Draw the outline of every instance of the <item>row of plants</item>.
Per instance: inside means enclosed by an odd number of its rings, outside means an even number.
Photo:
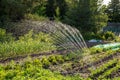
[[[118,61],[116,65],[117,66],[115,66],[112,68],[108,70],[101,75],[100,75],[98,79],[100,79],[100,80],[105,78],[109,78],[109,76],[111,73],[120,69],[120,61]]]
[[[41,60],[42,63],[44,68],[48,68],[50,65],[56,65],[61,64],[68,61],[76,61],[80,59],[77,59],[81,57],[81,55],[80,54],[76,54],[72,52],[73,53],[69,53],[62,55],[54,55],[56,54],[52,55],[48,56],[49,57],[44,56]]]
[[[54,44],[53,46],[53,41],[50,36],[49,34],[41,33],[43,32],[38,33],[34,34],[36,33],[33,33],[32,29],[31,31],[28,32],[30,33],[23,35],[25,36],[20,36],[18,40],[14,40],[2,42],[0,42],[0,59],[8,57],[22,55],[35,53],[46,52],[53,50],[56,50],[56,46]],[[1,40],[3,38],[1,37],[0,37]]]
[[[74,64],[74,66],[77,66],[82,68],[84,68],[85,66],[89,66],[91,65],[94,66],[100,63],[101,61],[104,63],[104,62],[106,62],[116,56],[116,55],[119,55],[119,53],[117,54],[118,51],[120,52],[119,50],[113,51],[112,50],[108,50],[109,51],[103,52],[98,54],[94,54],[94,55],[88,55],[83,57],[81,55],[77,54],[76,55],[75,54],[73,55],[73,54],[69,54],[69,56],[71,55],[71,58],[74,58],[74,60],[75,62],[73,63]],[[89,57],[89,56],[91,56]],[[73,57],[74,56],[74,57]],[[67,58],[67,57],[66,58]],[[76,60],[75,59],[76,59]],[[76,64],[75,64],[76,63]]]
[[[120,80],[120,77],[116,77],[114,78],[113,79],[114,80]],[[107,79],[107,80],[111,80],[112,79]]]
[[[92,63],[101,61],[101,60],[105,61],[103,60],[109,60],[107,59],[112,58],[118,54],[118,56],[120,51],[118,50],[113,50],[115,51],[111,50],[107,50],[109,51],[98,53],[100,54],[96,54],[90,55],[91,57],[90,56],[89,61],[92,65]]]
[[[108,62],[102,65],[98,68],[96,70],[92,69],[91,70],[91,76],[89,76],[93,79],[104,73],[104,72],[110,68],[114,67],[118,62],[117,59],[112,59],[114,60],[111,60]]]
[[[79,76],[78,75],[72,76],[64,76],[62,75],[58,72],[51,72],[50,70],[46,69],[45,70],[42,66],[45,64],[41,62],[43,61],[41,61],[37,59],[33,60],[28,60],[23,63],[19,64],[14,63],[13,60],[10,64],[4,65],[0,65],[0,80],[84,80]]]
[[[115,51],[119,49],[120,47],[120,43],[108,43],[110,44],[106,44],[94,46],[90,48],[91,55],[92,54],[94,54],[108,51],[109,50],[115,50]]]

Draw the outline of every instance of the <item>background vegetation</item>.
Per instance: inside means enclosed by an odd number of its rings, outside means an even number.
[[[108,21],[111,22],[120,22],[119,18],[120,16],[119,12],[120,12],[119,8],[120,6],[120,1],[118,0],[111,0],[111,4],[110,2],[108,6],[103,6],[102,1],[104,0],[90,0],[86,1],[80,0],[44,0],[10,0],[12,1],[6,0],[1,0],[0,3],[0,23],[2,28],[6,21],[17,21],[23,19],[28,19],[32,18],[34,20],[41,20],[39,19],[43,20],[43,17],[47,17],[51,20],[59,20],[65,23],[73,26],[80,30],[82,31],[80,32],[92,32],[97,33],[105,26],[106,26]],[[40,18],[38,18],[39,16]]]

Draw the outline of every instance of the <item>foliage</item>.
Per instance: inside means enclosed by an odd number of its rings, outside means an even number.
[[[28,32],[30,33],[24,35],[24,36],[19,37],[19,40],[10,42],[0,43],[0,58],[8,57],[13,56],[22,55],[34,53],[44,52],[52,50],[55,50],[56,48],[53,44],[53,42],[50,37],[49,34],[41,33],[37,34],[33,34],[33,31]]]
[[[105,39],[108,40],[114,40],[115,38],[115,34],[112,32],[108,31],[104,33]]]
[[[39,16],[38,14],[32,14],[28,13],[30,14],[25,14],[25,19],[29,20],[40,21],[49,20],[47,18],[43,16]]]
[[[59,63],[63,63],[65,61],[63,56],[59,55],[55,56],[56,61]]]
[[[106,70],[108,70],[111,68],[112,68],[111,70],[109,71],[112,71],[114,69],[115,70],[117,70],[119,65],[118,66],[114,66],[116,67],[113,66],[116,65],[118,62],[118,64],[120,63],[116,60],[118,59],[115,59],[111,60],[105,64],[101,66],[95,70],[91,70],[92,74],[91,73],[91,78],[94,79],[97,77],[97,79],[105,79],[105,75],[106,76],[110,74],[112,73],[107,73],[110,72]],[[101,73],[102,75],[100,77],[98,77]],[[105,70],[106,72],[104,72]],[[112,67],[115,67],[113,68]],[[102,73],[103,73],[104,74],[102,74]]]
[[[14,64],[10,65],[12,64],[7,64],[6,66],[0,65],[0,79],[3,80],[36,80],[34,79],[41,80],[51,80],[49,79],[56,80],[82,80],[82,78],[76,75],[77,76],[66,76],[66,77],[59,74],[61,73],[55,72],[51,72],[51,71],[47,69],[43,69],[41,66],[40,68],[41,64],[39,61],[39,60],[36,59],[36,60],[23,63],[24,64]]]
[[[106,11],[109,17],[109,22],[116,22],[114,23],[119,22],[120,22],[120,1],[118,0],[111,0],[110,4],[109,5],[107,10]]]
[[[0,27],[0,43],[5,42],[9,42],[14,41],[14,37],[13,39],[12,34],[8,33],[7,34],[5,29],[1,29]]]
[[[64,60],[67,60],[65,61],[70,60],[71,60],[79,58],[81,56],[76,50],[75,54],[74,52],[70,52],[70,53],[65,55],[64,58]]]
[[[1,0],[0,3],[0,13],[1,11],[0,16],[0,21],[3,22],[7,20],[18,20],[22,18],[23,18],[24,14],[26,10],[24,9],[26,9],[25,6],[26,5],[24,5],[19,1],[21,0],[9,0],[11,1],[7,0]]]
[[[115,40],[115,36],[116,37],[114,33],[110,31],[106,31],[108,32],[104,32],[98,33],[96,36],[94,33],[94,37],[97,39],[101,39],[103,40],[110,41]]]
[[[95,39],[99,39],[97,40],[101,39],[100,40],[112,41],[116,39],[117,39],[117,37],[114,33],[110,31],[105,31],[107,32],[101,32],[96,34],[92,32],[83,33],[85,34],[83,35],[86,40]]]
[[[46,16],[45,11],[46,13],[46,5],[47,3],[46,2],[48,1],[44,0],[39,0],[38,3],[38,5],[32,8],[31,12],[32,14],[36,14],[40,16]]]
[[[78,29],[84,32],[92,32],[96,33],[100,31],[99,30],[107,24],[107,16],[104,12],[104,7],[102,7],[102,8],[98,10],[98,7],[102,6],[101,5],[101,4],[100,2],[98,6],[98,0],[89,0],[85,1],[83,0],[79,0],[74,8],[71,9],[67,12],[66,17],[64,22],[70,25],[74,26]]]
[[[111,53],[117,50],[120,48],[120,43],[112,43],[114,44],[110,43],[112,44],[108,43],[110,44],[106,44],[94,46],[90,48],[91,54],[100,53],[100,52],[104,52],[108,51],[109,53]],[[112,52],[111,51],[112,49]],[[110,50],[110,52],[109,51]]]
[[[57,63],[56,59],[54,55],[52,55],[47,59],[53,64],[57,64]]]
[[[100,53],[104,50],[101,48],[95,48],[93,47],[91,48],[90,49],[91,54]]]
[[[46,1],[44,0],[10,0],[12,1],[6,0],[1,0],[0,3],[0,13],[1,11],[0,16],[0,22],[3,23],[7,20],[8,21],[17,21],[23,19],[25,14],[28,13],[34,13],[40,16],[42,16],[43,15],[45,11],[44,5],[45,5],[45,3],[44,4],[43,6],[43,1],[44,3]]]
[[[96,39],[95,34],[92,32],[87,32],[83,34],[83,36],[85,40]],[[97,35],[97,34],[96,33],[96,35]]]
[[[46,13],[48,17],[54,17],[55,15],[55,0],[48,0],[47,2],[46,9]]]
[[[116,36],[115,39],[116,42],[120,42],[120,37],[118,36]]]
[[[41,63],[42,63],[44,68],[48,68],[50,65],[49,59],[48,61],[46,57],[44,57],[43,59],[42,57]]]
[[[62,55],[51,55],[48,57],[43,57],[41,60],[41,62],[44,68],[47,68],[51,65],[56,65],[60,63],[63,63],[65,59],[64,58]]]
[[[57,5],[59,8],[59,17],[60,19],[64,19],[64,17],[66,13],[67,9],[67,5],[66,0],[56,0],[57,4]],[[56,9],[57,9],[57,8],[56,7]]]
[[[99,79],[103,79],[109,77],[109,76],[111,73],[116,71],[119,70],[120,66],[120,63],[119,62],[115,65],[116,66],[111,69],[103,73],[103,75],[99,76]]]
[[[63,19],[67,9],[67,4],[65,0],[49,0],[47,1],[46,10],[46,14],[50,19],[54,19],[54,18],[58,20],[61,19]]]

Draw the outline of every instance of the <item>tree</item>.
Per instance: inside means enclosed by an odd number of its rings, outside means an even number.
[[[47,2],[46,9],[46,13],[48,17],[52,18],[59,17],[61,19],[63,19],[67,9],[67,4],[65,0],[48,0]]]
[[[40,0],[38,5],[34,7],[33,6],[32,13],[35,14],[36,14],[40,16],[46,16],[45,12],[46,14],[46,0]]]
[[[25,9],[23,4],[20,3],[20,0],[16,1],[17,0],[1,0],[0,3],[0,21],[5,21],[9,19],[14,20],[18,20],[22,18],[23,18],[24,12],[25,14]]]
[[[24,14],[29,13],[31,13],[34,7],[38,6],[39,5],[40,5],[41,0],[0,0],[0,22],[3,22],[8,20],[13,21],[20,20],[24,18]]]
[[[105,12],[106,8],[103,4],[103,0],[91,0],[91,4],[90,9],[91,7],[90,12],[92,13],[90,19],[90,31],[94,32],[95,33],[100,32],[101,29],[107,25],[108,17],[106,13]]]
[[[55,12],[55,0],[48,0],[47,2],[46,9],[46,13],[47,17],[52,18],[54,18]]]
[[[82,31],[83,32],[87,32],[85,31],[90,32],[92,32],[97,33],[100,29],[106,25],[107,21],[107,16],[104,12],[103,7],[101,7],[102,3],[101,5],[102,0],[100,3],[100,0],[85,0],[87,1],[83,0],[80,0],[75,4],[78,5],[68,11],[66,15],[65,20],[64,22],[76,27],[78,29]],[[98,10],[99,7],[100,7],[102,8]]]
[[[106,11],[109,17],[109,22],[120,22],[120,0],[111,0],[111,1],[108,7],[107,11]]]
[[[67,9],[67,4],[65,0],[56,0],[57,7],[59,7],[59,12],[60,14],[59,15],[60,19],[63,19],[66,13]],[[56,7],[56,9],[57,9],[57,8]]]

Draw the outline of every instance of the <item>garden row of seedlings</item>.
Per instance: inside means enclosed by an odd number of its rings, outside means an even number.
[[[90,69],[91,67],[93,67],[93,66],[97,68],[99,66],[109,61],[109,60],[112,60],[113,58],[116,58],[118,55],[120,55],[120,53],[117,53],[117,52],[112,52],[112,53],[99,53],[99,56],[96,56],[98,59],[93,61],[92,63],[88,63],[89,64],[81,65],[82,62],[80,61],[80,62],[75,63],[73,62],[73,64],[71,65],[71,69],[70,68],[65,70],[65,71],[61,71],[61,72],[63,75],[68,75],[69,74],[69,75],[73,75],[77,73],[80,73],[80,74],[82,77],[86,77],[87,76],[88,77],[88,76],[93,79],[94,76],[93,77],[91,77],[91,70]],[[99,57],[100,55],[101,57]],[[103,54],[105,54],[103,55]],[[102,56],[101,55],[102,55]],[[93,57],[92,57],[93,58]],[[66,72],[67,71],[67,72]]]
[[[116,71],[114,71],[107,77],[112,78],[119,77],[120,79],[120,68]],[[120,66],[120,65],[119,64],[119,66]]]
[[[115,72],[120,70],[120,60],[115,58],[116,59],[110,60],[98,68],[94,70],[93,68],[91,71],[91,73],[90,78],[94,80],[98,79],[97,80],[107,79],[111,78],[110,79],[115,77],[116,76],[111,76],[112,72]]]
[[[119,79],[116,80],[120,80],[120,68],[116,71],[113,71],[109,76],[110,78],[115,77],[119,77]],[[116,57],[119,59],[120,59],[120,56]],[[120,64],[120,62],[118,63]],[[118,66],[120,67],[120,65]]]
[[[83,69],[88,69],[90,71],[89,78],[93,79],[94,80],[101,80],[107,78],[112,78],[115,76],[109,77],[111,76],[108,76],[112,71],[119,70],[118,65],[120,68],[120,65],[117,63],[120,63],[120,61],[117,60],[119,60],[118,56],[120,56],[120,53],[119,53],[115,51],[111,52],[110,50],[111,53],[110,54],[108,50],[108,53],[103,53],[106,55],[103,55],[103,56],[100,54],[102,56],[102,57],[99,58],[99,56],[95,56],[99,59],[97,60],[96,60],[92,63],[90,63],[94,66],[88,66],[85,68]],[[115,69],[111,69],[113,70],[107,72],[107,68],[109,71],[109,69],[114,68],[115,66]],[[99,67],[100,65],[101,67],[102,68]],[[117,69],[116,67],[117,65]]]

